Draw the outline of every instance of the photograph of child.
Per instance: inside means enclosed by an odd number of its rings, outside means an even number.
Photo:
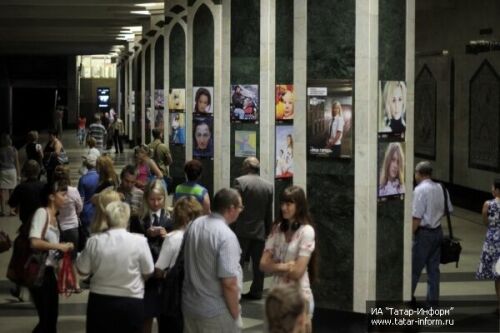
[[[170,136],[169,140],[170,144],[177,145],[185,145],[185,113],[170,113]]]
[[[231,85],[231,103],[230,108],[232,121],[254,121],[258,120],[258,112],[259,94],[258,85]]]
[[[235,147],[234,145],[235,152],[235,157],[243,157],[256,156],[257,148],[257,138],[256,131],[241,131],[235,130]]]
[[[322,92],[308,95],[307,132],[307,139],[308,151],[310,155],[333,158],[348,158],[352,157],[352,131],[353,108],[352,85],[332,85],[332,87],[316,88],[310,88],[309,91]]]
[[[288,178],[293,177],[293,126],[289,125],[282,125],[280,126],[276,126],[276,178]]]
[[[404,134],[406,127],[405,117],[406,115],[406,92],[407,90],[405,82],[401,81],[379,81],[379,132],[384,133]]]
[[[378,160],[379,169],[378,196],[381,197],[396,195],[400,195],[405,193],[404,178],[405,163],[404,144],[397,142],[384,142],[379,143]]]
[[[213,114],[212,103],[213,87],[193,87],[194,105],[194,113],[198,115],[202,115]]]
[[[170,111],[177,112],[184,112],[185,108],[185,89],[170,89],[170,91],[168,99],[168,106]]]
[[[213,158],[213,117],[207,116],[194,116],[193,119],[193,157],[198,158]]]
[[[276,105],[275,112],[276,110],[276,120],[293,120],[294,116],[294,99],[293,85],[276,85],[275,99],[276,99],[275,105]]]

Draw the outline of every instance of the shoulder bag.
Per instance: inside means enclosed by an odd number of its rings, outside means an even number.
[[[458,269],[458,263],[460,258],[460,254],[462,249],[460,242],[456,239],[453,236],[450,214],[448,204],[448,193],[446,189],[442,183],[441,185],[444,195],[444,202],[445,212],[447,220],[449,234],[448,236],[444,236],[441,245],[441,258],[440,260],[441,264],[445,264],[453,262],[456,262],[456,266]]]
[[[30,288],[42,286],[46,265],[46,260],[48,255],[48,251],[38,251],[31,248],[31,242],[29,236],[29,227],[28,231],[22,232],[18,235],[14,241],[13,251],[7,272],[7,278],[16,284]],[[45,237],[49,221],[48,213],[47,218],[42,233],[42,238],[46,238]]]
[[[11,247],[11,241],[8,235],[8,234],[3,231],[0,231],[0,253],[8,251]]]

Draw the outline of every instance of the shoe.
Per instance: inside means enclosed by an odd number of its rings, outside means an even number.
[[[17,298],[19,302],[24,302],[23,298],[21,296],[21,289],[19,288],[12,288],[9,290],[11,295],[16,298]]]
[[[249,292],[250,293],[242,294],[241,297],[242,299],[249,300],[261,300],[262,298],[262,296],[256,295],[254,295]]]

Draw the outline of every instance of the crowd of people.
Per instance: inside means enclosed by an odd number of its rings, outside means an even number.
[[[42,285],[30,286],[30,296],[37,310],[39,321],[33,332],[57,332],[59,293],[56,273],[63,253],[70,252],[76,283],[70,293],[81,293],[83,289],[89,289],[86,323],[86,332],[152,332],[154,318],[160,332],[239,332],[242,328],[240,299],[262,299],[264,286],[264,273],[272,274],[276,285],[283,287],[273,292],[265,311],[270,318],[269,327],[270,332],[281,332],[284,327],[296,328],[295,332],[310,331],[314,302],[310,285],[315,273],[315,233],[304,191],[293,185],[282,194],[280,216],[272,222],[273,185],[259,176],[259,160],[251,156],[243,162],[243,175],[235,180],[234,188],[219,189],[211,201],[208,191],[200,182],[203,167],[199,160],[188,161],[184,168],[186,181],[171,189],[173,205],[168,207],[169,167],[173,158],[160,130],[153,130],[153,143],[134,148],[134,159],[117,174],[112,156],[106,152],[107,129],[103,124],[100,116],[86,130],[83,120],[78,131],[78,141],[90,147],[82,161],[78,183],[73,185],[64,146],[56,131],[49,131],[49,140],[44,149],[38,142],[38,132],[29,132],[26,148],[27,159],[20,170],[18,154],[7,136],[2,136],[0,152],[7,170],[0,175],[11,183],[2,199],[2,212],[6,214],[7,203],[13,215],[18,214],[21,224],[18,232],[29,239],[33,250],[48,253]],[[181,297],[180,310],[173,313],[165,311],[166,298],[173,296],[166,292],[164,285],[175,265],[182,265],[183,278],[178,290]],[[252,263],[253,281],[249,293],[242,295],[242,268],[249,259]],[[289,299],[294,302],[289,307],[291,312],[282,325],[280,303]],[[20,285],[16,285],[10,292],[20,299]]]

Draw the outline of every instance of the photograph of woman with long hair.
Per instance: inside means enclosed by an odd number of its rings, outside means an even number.
[[[380,170],[378,194],[379,197],[392,195],[396,195],[405,193],[404,178],[404,153],[402,145],[396,142],[389,143],[385,151],[384,158]]]
[[[381,83],[382,88],[380,89],[381,93],[381,104],[379,114],[380,119],[382,123],[380,132],[404,133],[406,128],[405,118],[406,108],[406,84],[402,81],[387,81],[385,84]]]

